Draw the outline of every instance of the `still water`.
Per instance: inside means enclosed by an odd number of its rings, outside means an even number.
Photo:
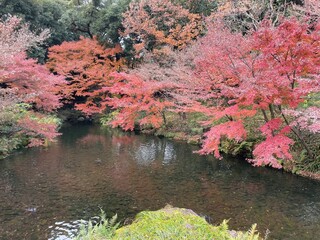
[[[56,143],[47,148],[38,148],[21,151],[9,158],[0,162],[0,239],[43,239],[58,240],[71,239],[77,231],[82,219],[87,220],[91,217],[99,215],[100,207],[110,217],[117,213],[119,220],[123,222],[143,210],[156,210],[168,204],[178,207],[190,208],[196,212],[207,217],[214,225],[225,219],[229,219],[230,227],[237,230],[246,230],[254,223],[258,223],[258,230],[264,234],[268,228],[271,232],[268,239],[320,239],[320,186],[319,182],[264,168],[255,168],[244,162],[236,159],[230,159],[221,161],[192,153],[197,147],[182,143],[150,136],[125,133],[116,130],[102,129],[96,126],[81,125],[62,129],[63,134]]]

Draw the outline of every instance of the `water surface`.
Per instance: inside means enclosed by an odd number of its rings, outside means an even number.
[[[254,223],[258,223],[259,232],[264,233],[268,228],[271,232],[268,239],[320,239],[320,186],[319,182],[264,168],[255,168],[240,160],[230,159],[221,161],[191,153],[198,147],[182,143],[150,136],[130,134],[114,130],[104,129],[94,126],[79,125],[63,129],[63,134],[56,143],[47,148],[38,148],[21,151],[9,158],[0,162],[0,239],[70,239],[77,232],[82,219],[87,220],[91,217],[99,215],[100,207],[110,217],[117,213],[122,222],[143,210],[156,210],[168,204],[178,207],[191,208],[196,212],[207,217],[214,225],[225,219],[230,219],[229,223],[231,228],[239,230],[246,230]]]

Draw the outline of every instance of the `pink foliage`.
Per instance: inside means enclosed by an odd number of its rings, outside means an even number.
[[[320,80],[319,72],[320,60],[318,50],[320,46],[320,29],[316,29],[311,32],[309,31],[310,25],[302,23],[295,19],[286,20],[277,27],[273,27],[269,21],[265,21],[263,25],[252,36],[255,49],[259,51],[260,56],[257,60],[257,64],[259,72],[264,72],[264,77],[257,83],[262,83],[266,90],[273,91],[268,96],[271,102],[276,105],[286,105],[295,108],[302,102],[307,95],[313,92],[318,92],[320,88],[319,84]]]
[[[29,30],[29,26],[26,24],[22,24],[22,20],[15,16],[11,16],[5,21],[0,21],[0,59],[1,65],[8,64],[12,63],[12,59],[15,55],[26,51],[30,47],[42,42],[49,37],[49,30],[47,29],[43,31],[38,35],[34,34]]]
[[[272,27],[270,22],[265,21],[263,26],[250,35],[244,36],[236,33],[232,33],[220,23],[211,26],[207,35],[202,41],[199,50],[203,53],[196,59],[197,69],[196,74],[207,87],[204,89],[212,89],[212,91],[206,94],[207,98],[229,98],[231,104],[239,104],[242,106],[250,106],[254,109],[266,109],[269,104],[282,105],[288,105],[295,107],[304,100],[304,97],[310,93],[319,91],[319,70],[320,62],[317,49],[319,49],[320,35],[318,30],[309,33],[307,24],[301,23],[294,19],[284,21],[279,27]]]
[[[150,62],[144,64],[136,70],[131,70],[129,74],[121,74],[116,77],[112,86],[106,89],[119,98],[107,98],[108,105],[120,111],[113,122],[114,126],[120,126],[127,130],[133,129],[135,121],[139,120],[140,125],[149,124],[158,128],[163,122],[162,115],[164,111],[187,112],[199,112],[207,116],[207,121],[202,124],[210,126],[216,124],[206,133],[202,148],[198,153],[205,154],[214,153],[215,157],[220,158],[219,147],[221,141],[224,137],[238,141],[246,140],[246,130],[243,123],[248,119],[259,114],[264,117],[264,123],[260,122],[258,127],[265,139],[255,147],[253,162],[255,166],[270,165],[277,168],[281,167],[279,160],[291,160],[290,147],[295,142],[287,136],[294,126],[304,128],[307,124],[312,132],[316,132],[319,128],[317,115],[305,112],[305,120],[300,114],[296,114],[291,124],[288,121],[286,109],[290,108],[296,110],[309,94],[319,92],[319,81],[320,61],[319,54],[320,40],[319,36],[320,24],[311,25],[294,19],[283,20],[279,26],[273,26],[270,21],[264,21],[258,29],[244,36],[238,33],[233,33],[219,21],[209,26],[207,35],[198,41],[195,46],[177,53],[167,48],[162,54],[163,60],[145,55],[145,60]]]
[[[282,119],[278,118],[276,118],[267,122],[267,123],[260,127],[260,131],[267,137],[271,137],[274,133],[274,131],[279,129],[283,122]]]
[[[307,130],[313,133],[319,133],[320,131],[320,108],[314,107],[309,107],[309,108],[301,110],[285,110],[285,113],[295,118],[295,119],[292,123],[291,121],[291,126],[297,127],[301,129]]]
[[[290,145],[291,145],[295,144],[293,140],[284,135],[278,134],[280,135],[266,137],[268,138],[267,139],[256,146],[253,152],[254,158],[255,159],[249,159],[248,161],[254,164],[254,166],[260,166],[269,165],[275,168],[282,168],[282,166],[279,162],[278,160],[280,159],[287,160],[291,160],[292,156],[289,151],[290,149]]]
[[[22,24],[20,18],[14,17],[9,17],[6,21],[2,22],[0,20],[0,83],[6,85],[6,87],[17,89],[17,95],[22,96],[28,95],[29,97],[28,101],[36,104],[37,107],[46,111],[52,111],[60,106],[59,99],[57,90],[57,86],[64,83],[61,77],[52,75],[45,67],[38,64],[32,59],[26,59],[25,51],[30,47],[42,42],[49,36],[48,30],[46,30],[37,35],[31,32],[26,24]]]
[[[102,112],[105,110],[105,105],[100,104],[101,99],[105,98],[106,94],[105,92],[101,90],[103,87],[110,86],[109,79],[109,74],[120,69],[123,64],[123,60],[117,60],[117,56],[122,50],[119,44],[112,48],[105,48],[100,44],[96,38],[91,39],[81,37],[79,41],[71,42],[64,42],[60,45],[57,45],[49,48],[49,59],[46,65],[51,70],[57,73],[65,76],[67,80],[67,84],[62,85],[60,89],[64,94],[64,100],[68,102],[77,101],[77,97],[83,98],[82,103],[75,104],[75,108],[89,115]]]
[[[246,137],[246,131],[243,125],[242,121],[228,121],[230,122],[223,123],[215,126],[210,129],[205,135],[206,138],[203,144],[202,149],[198,152],[201,154],[208,154],[214,152],[214,156],[217,158],[221,158],[219,151],[219,147],[221,138],[225,136],[230,139],[233,139],[239,142],[240,141],[245,139]]]
[[[6,84],[9,88],[17,88],[18,90],[17,94],[24,96],[28,95],[27,102],[35,104],[38,109],[42,109],[46,111],[51,111],[61,106],[59,100],[60,98],[58,94],[59,86],[66,84],[62,76],[56,76],[50,73],[45,66],[37,64],[35,59],[26,59],[25,53],[19,53],[13,57],[12,64],[3,67],[0,73],[2,76],[1,82]]]

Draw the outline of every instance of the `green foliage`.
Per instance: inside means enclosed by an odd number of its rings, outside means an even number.
[[[293,172],[298,173],[301,171],[306,171],[316,173],[320,172],[320,148],[319,144],[320,140],[320,134],[313,134],[304,132],[304,138],[308,139],[307,140],[306,143],[310,149],[314,152],[315,156],[312,160],[308,155],[307,151],[297,144],[294,147],[294,155],[295,155],[294,159],[295,159],[294,163]]]
[[[42,114],[40,115],[36,113],[31,110],[31,105],[24,103],[13,103],[2,106],[2,109],[0,113],[0,159],[8,156],[12,151],[24,146],[28,145],[30,139],[35,137],[38,138],[47,138],[40,134],[36,136],[30,136],[36,133],[31,133],[32,127],[28,130],[21,126],[21,121],[23,121],[25,117],[29,117],[33,121],[40,126],[50,125],[55,126],[60,126],[62,121],[54,115],[46,115]],[[38,129],[40,132],[42,130]]]
[[[313,106],[320,107],[320,92],[317,93],[309,94],[306,100],[305,101],[302,105],[302,107],[307,108],[311,106]]]
[[[19,137],[13,137],[1,136],[0,139],[0,159],[2,159],[6,157],[13,151],[19,148],[23,145],[23,138]]]
[[[93,25],[93,29],[95,33],[98,37],[99,41],[105,45],[113,45],[119,42],[120,38],[119,32],[124,30],[122,23],[122,15],[126,10],[131,0],[120,0],[116,1],[108,1],[102,8],[99,12],[96,20]]]
[[[258,224],[253,224],[251,228],[246,232],[242,232],[238,233],[238,234],[235,239],[240,240],[257,240],[262,238],[259,238],[259,235],[256,229],[257,225]]]
[[[166,117],[167,123],[166,128],[160,130],[163,134],[161,135],[166,135],[165,131],[166,132],[170,131],[175,132],[183,132],[188,135],[192,136],[196,135],[200,135],[204,132],[203,127],[201,124],[202,121],[206,120],[205,116],[203,114],[199,113],[186,113],[178,114],[174,112],[166,112]]]
[[[20,17],[30,24],[31,30],[37,32],[42,29],[49,28],[52,34],[43,45],[37,48],[29,49],[28,53],[29,57],[36,58],[43,63],[46,59],[47,47],[60,44],[64,41],[70,41],[77,40],[80,35],[92,38],[95,34],[104,45],[113,45],[119,42],[119,31],[123,30],[122,23],[122,14],[127,8],[130,0],[109,0],[105,1],[97,0],[88,1],[48,0],[0,0],[0,18],[4,18],[7,14],[16,15]]]
[[[100,218],[100,222],[99,223],[95,225],[90,220],[87,227],[85,225],[81,225],[79,234],[78,235],[75,239],[76,240],[106,240],[111,239],[114,237],[116,229],[117,229],[119,225],[120,224],[116,222],[117,218],[117,215],[113,216],[109,221],[106,217],[105,211],[101,210]]]
[[[246,155],[252,152],[254,144],[254,142],[252,141],[244,141],[238,142],[234,140],[227,139],[223,139],[221,142],[221,144],[219,150],[227,154],[232,154],[233,156],[242,155]]]
[[[4,158],[14,150],[19,148],[23,142],[23,137],[19,134],[20,128],[17,124],[18,120],[20,120],[27,112],[28,104],[16,104],[12,104],[4,105],[0,113],[0,158]]]
[[[42,28],[47,28],[51,29],[51,35],[47,42],[49,46],[60,44],[64,41],[69,41],[77,39],[78,36],[72,32],[69,32],[61,20],[63,15],[69,7],[63,0],[58,0],[54,1],[48,0],[41,0],[39,4],[41,8],[40,7],[39,15],[37,19],[37,28],[41,29]]]
[[[50,115],[46,114],[48,115],[40,115],[42,116],[32,115],[31,117],[32,119],[37,121],[38,123],[45,124],[52,124],[57,126],[60,127],[62,123],[60,119],[56,116],[54,115]]]
[[[35,21],[38,16],[39,10],[39,6],[35,1],[31,0],[1,0],[0,3],[0,15],[1,17],[7,14],[16,15],[25,19],[26,21],[31,22]]]
[[[122,14],[127,8],[129,4],[130,0],[120,0],[118,1],[110,0],[108,1],[91,1],[87,3],[73,4],[65,13],[61,18],[61,22],[65,25],[67,29],[75,34],[81,35],[92,38],[94,35],[98,36],[100,42],[109,47],[120,41],[119,37],[119,32],[123,30],[122,21]]]
[[[191,128],[190,130],[192,134],[201,134],[199,135],[203,134],[203,128],[199,127],[193,127],[195,128]]]
[[[98,9],[92,4],[84,4],[86,5],[81,5],[70,8],[64,13],[61,19],[61,22],[65,25],[68,30],[78,35],[81,35],[87,37],[93,38],[92,24],[97,18]]]
[[[200,143],[200,138],[204,131],[203,127],[200,123],[205,119],[204,115],[200,113],[186,113],[178,114],[174,112],[169,111],[165,112],[166,120],[166,126],[162,126],[162,127],[156,130],[155,135],[174,139],[179,140],[187,141],[188,143],[196,145]]]
[[[190,129],[193,129],[203,127],[202,125],[201,127],[201,122],[207,120],[207,119],[204,114],[200,113],[188,113],[187,116],[187,124]]]
[[[218,5],[218,1],[214,0],[174,0],[173,2],[181,5],[192,13],[201,14],[199,15],[209,16],[212,12],[216,10]]]
[[[20,103],[22,104],[14,104],[6,106],[3,107],[0,113],[0,129],[1,135],[6,135],[10,136],[13,133],[18,131],[19,130],[16,125],[17,121],[24,117],[27,112],[27,108],[30,106],[28,104],[24,104]]]
[[[153,212],[146,211],[138,214],[133,224],[124,227],[118,230],[117,231],[114,239],[217,239],[217,237],[222,237],[226,239],[228,234],[224,225],[217,227],[210,226],[204,219],[191,212],[190,213],[185,209],[180,209],[168,208]]]
[[[118,109],[117,111],[112,111],[111,113],[105,114],[102,116],[101,116],[99,120],[100,120],[100,122],[103,126],[107,126],[110,125],[110,124],[118,114],[119,113]]]

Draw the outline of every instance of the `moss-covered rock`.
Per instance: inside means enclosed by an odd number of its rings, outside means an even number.
[[[227,221],[223,221],[222,225],[216,226],[207,223],[205,219],[201,217],[191,210],[182,208],[175,208],[167,205],[166,207],[157,211],[144,211],[138,214],[132,224],[116,229],[105,220],[98,226],[89,228],[87,233],[76,239],[96,240],[100,239],[135,240],[143,240],[147,239],[158,240],[167,240],[188,239],[192,240],[199,239],[204,240],[208,239],[223,240],[256,240],[261,239],[255,229],[256,224],[247,232],[228,231]]]
[[[170,239],[174,240],[179,239],[189,239],[191,240],[198,239],[259,239],[258,235],[253,232],[251,234],[238,232],[228,230],[227,221],[224,221],[220,226],[214,226],[207,223],[205,219],[199,216],[191,210],[182,208],[175,208],[167,205],[166,207],[157,211],[145,211],[138,214],[135,220],[131,225],[125,226],[117,230],[113,239],[122,239],[120,240],[129,239],[157,239],[166,240]]]
[[[166,208],[153,212],[149,211],[145,211],[138,214],[135,220],[131,225],[123,227],[117,230],[114,239],[212,239],[214,236],[214,227],[206,223],[205,219],[198,216],[191,210],[167,207]]]

